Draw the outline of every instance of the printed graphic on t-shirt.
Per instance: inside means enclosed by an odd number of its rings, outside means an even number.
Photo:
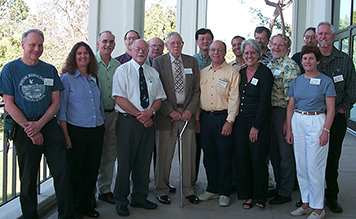
[[[45,82],[44,84],[45,79],[41,76],[36,74],[28,74],[22,78],[19,84],[19,90],[22,97],[27,100],[33,102],[39,101],[45,97],[46,89]]]

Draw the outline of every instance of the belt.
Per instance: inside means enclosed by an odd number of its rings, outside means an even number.
[[[38,118],[27,118],[28,121],[37,121],[41,119],[41,117],[36,117]]]
[[[227,110],[215,111],[208,111],[202,110],[202,112],[209,113],[211,115],[228,114],[227,113],[229,112]]]
[[[104,112],[113,112],[114,110],[114,108],[109,110],[104,110]]]
[[[131,117],[135,118],[137,117],[127,113],[123,113],[119,112],[119,114],[120,114],[127,118],[127,117]]]
[[[184,104],[177,104],[177,108],[183,108],[184,106]]]
[[[300,111],[295,109],[294,112],[301,113],[299,114],[306,115],[317,115],[325,113],[323,112],[310,112]]]

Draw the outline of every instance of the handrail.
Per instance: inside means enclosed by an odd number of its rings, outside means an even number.
[[[18,165],[15,148],[12,142],[7,139],[3,130],[2,135],[3,133],[2,151],[0,147],[0,155],[3,161],[0,165],[0,171],[3,173],[0,177],[2,184],[2,191],[0,194],[0,207],[11,201],[19,196],[20,188],[19,184],[18,169]],[[43,159],[41,161],[37,179],[37,193],[39,194],[41,193],[40,189],[40,185],[44,182],[52,177],[49,172],[46,159],[43,155]],[[6,110],[4,109],[5,103],[0,103],[0,109],[4,114],[4,119],[7,114]]]

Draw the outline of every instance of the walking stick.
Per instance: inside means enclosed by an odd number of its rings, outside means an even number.
[[[182,136],[187,126],[189,121],[186,121],[180,133],[179,134],[179,169],[180,187],[180,207],[182,208],[184,206],[183,201],[183,187],[182,170],[183,166],[182,161]]]

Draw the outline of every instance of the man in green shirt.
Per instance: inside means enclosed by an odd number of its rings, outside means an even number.
[[[95,54],[99,67],[98,74],[102,95],[103,102],[105,113],[105,136],[99,173],[98,177],[99,199],[112,204],[115,204],[113,195],[111,188],[114,166],[117,154],[116,150],[117,144],[116,138],[115,123],[117,119],[117,114],[114,109],[115,101],[112,97],[112,79],[116,69],[120,64],[120,62],[114,59],[111,55],[115,47],[115,37],[111,31],[106,30],[100,33],[98,37],[97,46],[99,51]]]

